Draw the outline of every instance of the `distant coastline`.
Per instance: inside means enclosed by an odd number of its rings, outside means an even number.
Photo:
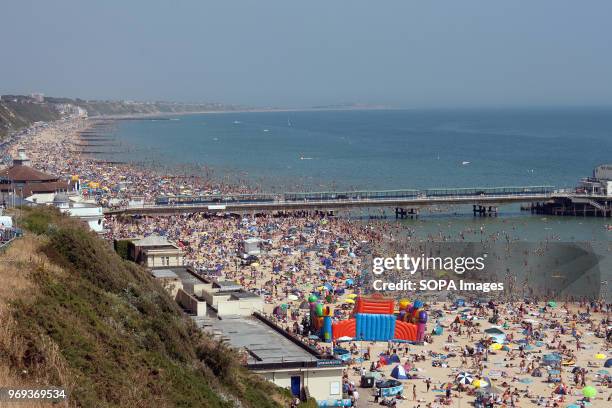
[[[206,110],[196,111],[168,112],[157,112],[135,113],[111,115],[97,115],[89,116],[89,119],[98,120],[130,120],[145,119],[181,116],[207,114],[220,114],[243,113],[290,112],[306,112],[329,111],[357,111],[380,110],[394,110],[398,108],[386,106],[373,105],[371,106],[363,105],[349,106],[340,106],[318,107],[290,108],[257,108],[235,109]]]

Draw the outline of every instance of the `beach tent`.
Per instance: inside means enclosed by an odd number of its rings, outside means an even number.
[[[608,368],[612,367],[612,358],[608,359],[604,364],[604,367]]]
[[[400,365],[396,365],[392,370],[390,374],[392,378],[399,379],[397,380],[409,379],[410,377],[406,372],[404,368]]]
[[[493,327],[485,330],[487,337],[492,338],[497,343],[503,343],[505,340],[506,336],[504,332],[498,328]]]
[[[397,354],[393,354],[389,356],[389,363],[393,363],[392,362],[396,363],[400,363],[400,359],[398,355]]]

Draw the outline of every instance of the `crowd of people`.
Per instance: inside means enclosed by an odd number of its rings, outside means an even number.
[[[321,342],[308,327],[310,311],[306,298],[313,293],[333,308],[334,318],[340,320],[349,317],[352,308],[350,295],[358,295],[366,291],[367,274],[366,254],[390,252],[409,244],[439,241],[511,242],[515,239],[509,231],[488,232],[482,227],[422,236],[400,223],[306,214],[263,214],[244,216],[225,214],[192,213],[161,216],[106,216],[104,238],[110,241],[143,237],[153,234],[164,236],[181,247],[186,263],[200,274],[238,282],[246,289],[265,298],[265,313],[285,329],[321,353],[334,354],[333,348],[345,348],[350,354],[344,380],[344,391],[357,405],[376,404],[431,408],[452,405],[457,399],[468,398],[478,406],[566,406],[570,403],[597,406],[611,404],[608,390],[612,385],[612,378],[603,365],[612,344],[611,306],[597,300],[574,302],[556,306],[537,298],[485,303],[467,302],[461,307],[444,299],[428,298],[426,307],[432,317],[424,345],[416,345],[350,341],[346,344]],[[83,196],[105,207],[121,206],[135,200],[151,203],[161,194],[252,192],[250,186],[224,183],[207,176],[174,176],[130,164],[95,160],[74,147],[84,142],[78,135],[92,129],[91,120],[67,119],[43,126],[14,138],[3,146],[5,157],[13,155],[18,145],[25,147],[36,169],[79,182]],[[370,373],[380,379],[390,378],[392,366],[378,356],[398,354],[402,366],[409,375],[402,398],[387,398],[359,391],[361,378]],[[255,258],[243,257],[241,251],[246,239],[257,237],[262,251]],[[456,382],[457,375],[467,371],[474,374],[474,379],[490,385],[482,388]],[[499,348],[485,330],[494,327],[504,331],[505,343]],[[582,396],[582,389],[596,385],[599,396],[592,398]],[[549,355],[560,356],[554,363],[544,358]]]

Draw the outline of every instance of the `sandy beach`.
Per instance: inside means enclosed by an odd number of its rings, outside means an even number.
[[[548,305],[549,299],[525,299],[504,303],[476,304],[468,300],[464,306],[435,302],[424,305],[429,317],[425,344],[402,344],[349,341],[333,345],[316,339],[308,328],[308,310],[302,306],[310,294],[316,293],[324,304],[331,306],[334,318],[339,321],[348,318],[353,308],[349,299],[363,295],[364,289],[360,284],[364,266],[358,254],[366,247],[379,248],[392,237],[405,236],[404,227],[387,222],[355,220],[348,217],[308,217],[295,215],[248,217],[225,215],[183,214],[170,216],[124,217],[107,216],[105,238],[109,241],[160,234],[182,247],[187,263],[203,275],[238,281],[244,287],[265,297],[265,313],[316,350],[333,354],[332,347],[347,349],[351,353],[344,379],[345,396],[354,400],[356,406],[379,406],[372,389],[359,387],[362,374],[376,373],[379,378],[388,379],[399,364],[411,378],[399,380],[404,386],[403,399],[393,399],[397,407],[471,406],[476,399],[478,390],[482,390],[481,406],[582,406],[603,407],[612,405],[612,367],[603,367],[611,357],[612,327],[611,308],[596,298],[567,304],[560,299]],[[160,194],[246,192],[252,191],[248,185],[229,185],[212,178],[197,176],[180,178],[127,164],[96,163],[89,156],[74,154],[74,144],[83,142],[78,135],[93,125],[91,120],[71,119],[57,122],[17,138],[6,147],[5,156],[13,155],[18,147],[25,147],[35,168],[69,179],[76,175],[82,183],[96,182],[100,187],[86,191],[83,198],[107,207],[126,205],[131,200],[138,199],[150,203]],[[244,266],[237,261],[238,247],[247,237],[257,237],[265,243],[262,255],[253,263]],[[463,372],[487,386],[476,387],[473,382],[460,387],[456,376]],[[494,342],[485,330],[499,327],[505,336]],[[488,231],[484,239],[505,238],[506,231]],[[594,387],[598,393],[588,401],[583,396],[585,387]],[[397,355],[399,361],[387,363],[380,355]],[[477,231],[462,231],[449,239],[457,239]],[[545,355],[554,355],[557,360],[551,362]],[[411,293],[394,296],[411,298]]]

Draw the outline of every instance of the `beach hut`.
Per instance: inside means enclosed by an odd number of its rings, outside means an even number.
[[[405,370],[404,367],[398,364],[392,370],[390,376],[393,378],[400,380],[409,379],[410,377]]]

